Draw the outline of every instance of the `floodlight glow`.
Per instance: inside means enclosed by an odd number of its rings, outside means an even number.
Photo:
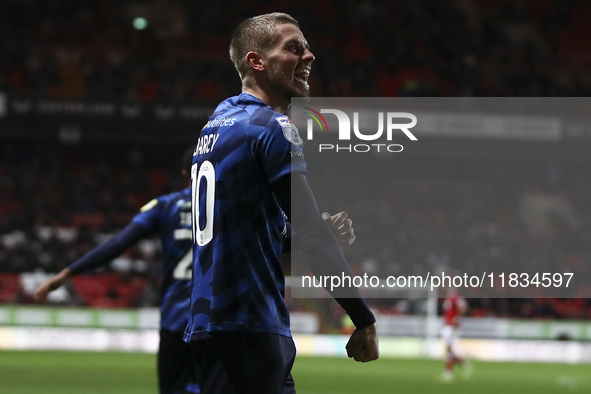
[[[134,19],[133,24],[134,28],[138,30],[142,30],[146,28],[148,23],[146,19],[141,17],[139,17]]]

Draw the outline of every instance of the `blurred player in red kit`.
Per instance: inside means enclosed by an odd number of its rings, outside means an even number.
[[[464,368],[464,377],[469,377],[472,372],[472,367],[471,363],[458,356],[455,351],[454,346],[458,339],[461,322],[461,318],[467,311],[468,305],[464,298],[462,298],[456,289],[450,289],[443,304],[443,327],[441,332],[441,336],[445,344],[446,348],[445,369],[441,378],[445,381],[450,381],[453,377],[453,365],[458,364]]]

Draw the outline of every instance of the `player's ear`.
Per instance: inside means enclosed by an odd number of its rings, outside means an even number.
[[[246,54],[245,59],[246,62],[253,70],[258,71],[262,71],[265,69],[264,60],[262,56],[258,53],[253,51],[251,51]]]

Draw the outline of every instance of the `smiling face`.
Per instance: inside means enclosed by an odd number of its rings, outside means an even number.
[[[266,54],[266,62],[265,67],[267,71],[271,87],[288,100],[292,97],[306,97],[310,95],[308,81],[311,70],[311,64],[315,58],[313,54],[309,51],[309,46],[300,29],[296,26],[292,24],[282,24],[277,27],[278,33],[278,37],[272,47]]]

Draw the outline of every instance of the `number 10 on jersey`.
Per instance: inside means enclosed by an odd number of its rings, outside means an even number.
[[[193,239],[199,246],[203,246],[209,243],[213,237],[213,222],[215,195],[215,170],[212,163],[208,161],[204,161],[199,168],[198,163],[193,164],[191,168],[192,196],[192,219]],[[205,192],[205,207],[200,206],[201,196]],[[200,214],[205,214],[204,226],[201,229]],[[205,191],[200,189],[204,187]]]

